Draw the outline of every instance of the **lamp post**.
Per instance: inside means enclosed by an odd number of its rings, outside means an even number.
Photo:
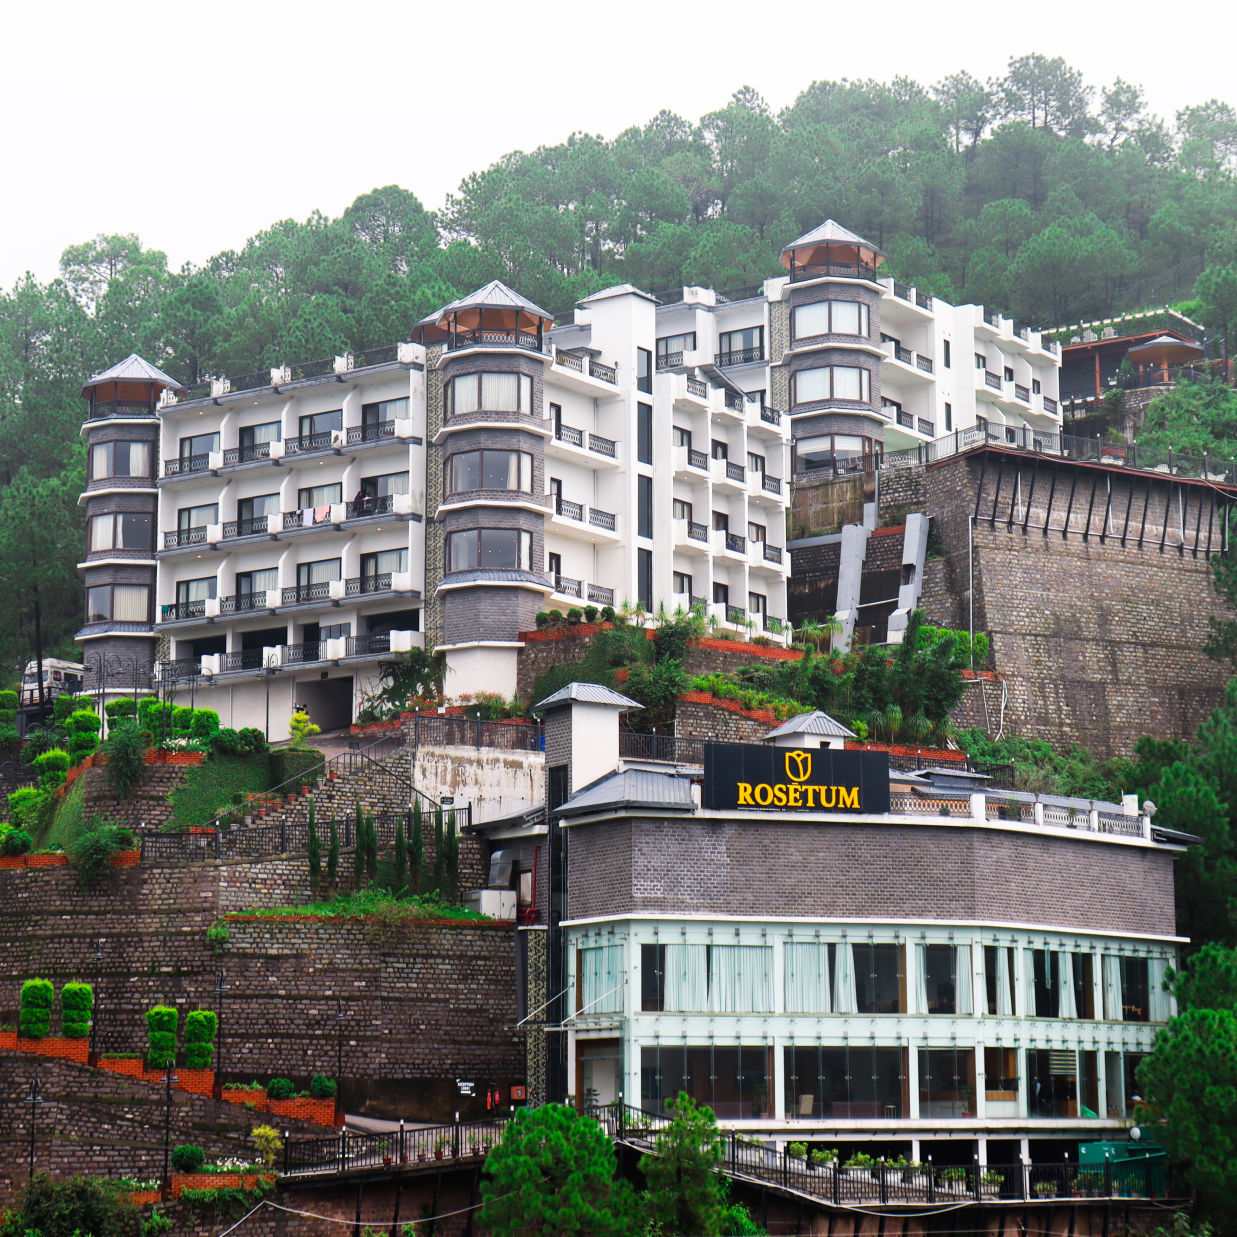
[[[337,996],[337,1011],[335,1017],[337,1045],[335,1082],[338,1096],[342,1080],[342,1039],[345,1016],[342,1010],[342,998]]]
[[[229,988],[224,979],[224,972],[221,966],[217,973],[217,980],[215,988],[218,1044],[216,1056],[216,1077],[222,1084],[224,1055],[223,1048],[223,1028],[222,1017],[224,997]]]
[[[29,1139],[28,1180],[32,1179],[34,1171],[35,1143],[36,1132],[35,1128],[36,1108],[42,1102],[41,1093],[41,1080],[37,1074],[30,1080],[28,1098],[30,1106]]]
[[[100,996],[99,998],[103,939],[99,938],[96,945],[94,960],[94,982],[89,1047],[89,1051],[93,1059],[97,1046],[97,1029],[99,1016]]]
[[[165,1117],[163,1180],[166,1182],[170,1180],[170,1124],[172,1089],[173,1083],[177,1083],[179,1080],[175,1073],[173,1064],[169,1061],[165,1066]]]
[[[270,713],[270,693],[271,679],[280,672],[278,653],[267,653],[264,658],[263,669],[263,675],[265,682],[265,736],[269,745]]]

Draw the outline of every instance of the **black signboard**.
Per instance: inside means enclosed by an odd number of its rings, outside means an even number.
[[[784,748],[761,745],[715,743],[705,744],[702,807],[720,809],[756,809],[774,811],[805,811],[885,814],[890,808],[888,754],[881,752],[804,748]]]

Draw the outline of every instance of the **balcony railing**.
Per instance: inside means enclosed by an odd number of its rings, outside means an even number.
[[[793,267],[790,276],[792,283],[820,278],[863,279],[876,279],[877,269],[865,263],[827,263]]]
[[[1045,395],[1042,398],[1043,408],[1045,412],[1055,415],[1058,411],[1058,401]]]
[[[385,421],[367,425],[349,427],[346,433],[346,441],[349,446],[375,442],[395,437],[395,421],[392,419]]]
[[[766,473],[762,478],[762,488],[767,492],[775,494],[781,494],[783,485],[782,479],[778,477],[772,476]]]
[[[896,414],[897,423],[901,426],[907,428],[914,429],[915,425],[915,418],[912,414],[899,408]]]
[[[760,418],[762,422],[775,426],[780,425],[782,416],[781,411],[762,405],[760,409]]]
[[[555,350],[554,364],[583,374],[583,368],[584,358],[582,354],[561,350]]]
[[[203,453],[195,455],[164,460],[164,477],[188,475],[194,473],[209,471],[209,454]]]
[[[345,656],[349,657],[386,654],[390,652],[390,632],[373,632],[364,635],[347,637],[345,643]]]
[[[263,515],[244,519],[225,522],[222,529],[223,539],[232,539],[264,534],[268,531],[268,516]]]
[[[763,615],[763,626],[765,630],[777,633],[783,633],[786,629],[786,620],[780,617],[767,614]]]
[[[725,607],[726,622],[741,626],[746,624],[747,614],[745,610],[741,607],[728,604]]]
[[[619,736],[619,755],[625,759],[644,760],[670,763],[699,764],[703,762],[703,739],[698,737],[655,734],[620,730]]]
[[[389,514],[393,511],[394,501],[394,496],[389,494],[380,496],[366,497],[349,501],[345,506],[345,519],[367,518]]]
[[[1019,384],[1015,384],[1015,397],[1020,401],[1026,403],[1030,403],[1030,391],[1028,387]]]
[[[615,441],[590,432],[588,436],[588,443],[589,449],[598,454],[611,458],[615,458],[617,445]]]
[[[392,572],[363,574],[359,577],[348,578],[345,585],[345,596],[352,596],[390,591],[392,587]]]
[[[587,588],[587,598],[590,603],[606,606],[614,605],[615,591],[611,588],[590,583]]]
[[[518,348],[539,352],[543,351],[543,338],[540,334],[510,329],[487,329],[459,330],[453,331],[447,339],[446,348],[450,350],[473,347],[503,347]]]
[[[935,424],[923,418],[917,418],[917,428],[920,433],[930,437],[935,437]]]
[[[744,465],[738,463],[727,461],[725,467],[725,472],[728,479],[742,483],[746,483],[746,469]]]
[[[254,671],[263,669],[263,650],[259,648],[238,651],[224,654],[221,660],[221,672]]]
[[[931,310],[932,304],[932,297],[928,294],[916,291],[915,299],[917,306],[926,310]]]
[[[220,614],[243,613],[266,609],[266,590],[239,593],[220,598]]]
[[[917,368],[921,371],[929,374],[934,373],[934,363],[931,358],[917,354],[915,362]]]
[[[556,440],[563,441],[576,446],[583,446],[583,430],[569,425],[561,424],[556,427],[555,436]]]
[[[677,367],[683,365],[683,351],[666,353],[659,356],[656,363],[659,370]]]
[[[610,531],[616,531],[616,514],[595,508],[589,508],[589,522],[594,526]]]
[[[206,526],[197,526],[164,533],[164,549],[172,549],[201,544],[205,544],[207,531]]]
[[[327,430],[317,433],[290,438],[285,441],[285,451],[286,455],[303,454],[330,450],[332,446],[332,431]]]
[[[395,363],[398,359],[399,349],[397,343],[367,350],[353,354],[353,368],[357,369],[384,364]]]
[[[689,466],[704,471],[708,471],[709,466],[708,457],[704,452],[688,447],[687,460]]]
[[[782,563],[783,559],[783,547],[771,545],[766,542],[763,547],[763,558],[767,561],[778,563]]]
[[[687,390],[689,394],[702,399],[707,399],[708,393],[708,387],[706,382],[689,377],[686,381]]]
[[[118,418],[156,417],[157,412],[151,403],[126,401],[109,401],[92,404],[87,419],[91,421]]]
[[[559,496],[555,500],[554,507],[555,513],[565,518],[578,521],[584,521],[584,505]]]
[[[282,520],[283,530],[288,531],[318,525],[327,525],[331,523],[329,514],[320,519],[316,517],[317,508],[306,508],[282,513]],[[331,506],[328,504],[321,504],[323,508]]]
[[[989,371],[984,371],[985,383],[988,388],[998,391],[1002,390],[1002,381],[1000,376]]]
[[[725,535],[725,545],[727,550],[741,554],[746,554],[746,538],[741,535],[727,532]]]
[[[983,319],[986,324],[992,327],[999,329],[1000,325],[1000,313],[994,310],[985,309],[983,313]]]
[[[311,641],[300,644],[284,646],[282,661],[286,664],[297,664],[317,662],[321,660],[321,641]]]
[[[913,351],[904,347],[894,340],[893,355],[895,359],[908,365],[914,364],[914,355]]]
[[[617,384],[617,371],[615,366],[609,366],[590,358],[588,367],[590,376],[601,381],[611,384]]]
[[[743,412],[745,401],[743,397],[735,393],[727,391],[724,395],[724,404],[727,409],[734,412]]]
[[[160,663],[159,672],[161,678],[175,680],[189,678],[200,674],[200,660],[195,658],[181,659]]]
[[[688,538],[697,541],[707,543],[708,539],[708,530],[706,525],[689,520],[687,532]]]
[[[578,598],[582,597],[583,581],[555,573],[552,578],[554,591],[561,594]]]
[[[912,291],[911,287],[895,280],[893,283],[893,293],[895,297],[910,302],[912,299]]]
[[[262,442],[226,449],[223,453],[223,462],[225,466],[231,466],[269,459],[270,453],[270,442]]]
[[[163,605],[161,612],[163,622],[200,618],[205,615],[205,598],[200,600],[184,601]]]
[[[765,359],[763,345],[748,348],[716,353],[716,365],[721,366],[733,366],[761,362]]]
[[[281,605],[294,605],[329,600],[331,581],[321,581],[316,583],[302,584],[282,588],[281,599]]]

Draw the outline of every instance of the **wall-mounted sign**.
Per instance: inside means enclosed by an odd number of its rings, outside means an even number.
[[[457,1088],[460,1095],[466,1097],[472,1097],[475,1093],[475,1081],[456,1079]]]
[[[702,804],[705,808],[811,812],[886,814],[890,808],[888,753],[823,749],[793,749],[751,744],[706,744],[704,748],[704,777]]]

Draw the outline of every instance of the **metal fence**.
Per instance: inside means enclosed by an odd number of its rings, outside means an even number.
[[[283,1175],[342,1175],[353,1171],[384,1167],[421,1165],[428,1168],[439,1162],[459,1163],[481,1161],[502,1136],[504,1122],[478,1121],[448,1125],[408,1128],[379,1133],[360,1133],[343,1130],[338,1135],[312,1139],[287,1140],[284,1145]]]
[[[412,746],[459,746],[495,748],[500,750],[538,752],[544,750],[544,732],[541,723],[512,720],[487,721],[458,714],[414,713],[411,725]]]

